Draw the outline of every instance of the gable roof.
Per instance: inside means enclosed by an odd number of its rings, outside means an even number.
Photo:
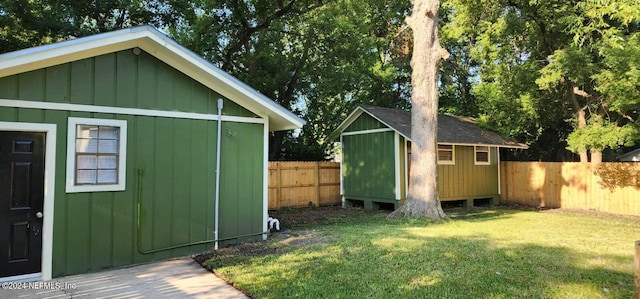
[[[438,131],[437,142],[444,144],[473,145],[484,145],[509,148],[516,148],[527,149],[527,145],[507,140],[495,132],[484,130],[477,126],[473,119],[448,115],[438,115]],[[369,115],[409,140],[411,140],[411,112],[397,109],[365,105],[360,105],[343,121],[336,131],[341,133],[363,113]]]
[[[303,120],[290,111],[229,74],[216,67],[212,64],[176,42],[149,25],[136,27],[69,40],[8,53],[0,54],[0,77],[4,77],[96,56],[137,47],[145,51],[223,96],[233,101],[261,117],[268,118],[269,129],[273,131],[299,128],[306,124]]]
[[[620,161],[631,162],[640,162],[640,148],[634,150],[621,155],[616,158]]]

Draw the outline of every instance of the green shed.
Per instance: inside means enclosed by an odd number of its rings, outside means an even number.
[[[360,105],[343,121],[334,134],[339,134],[342,148],[341,167],[342,176],[341,193],[346,204],[361,203],[369,210],[381,205],[389,205],[398,208],[405,199],[410,171],[411,139],[411,113],[403,110],[364,105]],[[460,201],[466,206],[489,203],[498,203],[500,191],[499,165],[500,159],[499,148],[515,148],[526,149],[526,145],[505,140],[497,133],[480,129],[472,119],[447,115],[438,115],[438,184],[441,201]]]
[[[305,122],[294,114],[175,42],[150,26],[141,26],[8,53],[0,55],[0,281],[23,280],[47,280],[55,277],[159,260],[201,252],[223,243],[266,238],[268,193],[268,133],[272,131],[300,128]]]

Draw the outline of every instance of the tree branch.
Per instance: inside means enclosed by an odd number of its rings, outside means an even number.
[[[307,39],[305,42],[303,54],[298,61],[294,67],[291,75],[289,79],[284,86],[280,101],[280,103],[285,103],[289,104],[293,98],[293,93],[295,89],[295,85],[299,83],[299,73],[302,68],[306,62],[313,40],[311,37],[307,37]]]
[[[272,22],[285,16],[286,15],[294,12],[300,14],[304,14],[324,5],[324,1],[319,1],[314,4],[304,8],[305,9],[296,9],[295,4],[297,0],[291,0],[285,5],[281,2],[278,3],[279,8],[260,23],[254,26],[250,26],[249,22],[244,17],[242,20],[242,29],[235,37],[235,42],[227,48],[224,61],[222,68],[224,70],[229,70],[233,61],[233,55],[239,51],[243,46],[247,48],[252,36],[261,30],[266,29],[272,24]],[[236,2],[235,3],[234,8],[239,12],[240,8]]]
[[[590,98],[591,96],[590,94],[580,89],[576,86],[574,86],[573,89],[573,93],[577,95],[581,96],[585,98]]]

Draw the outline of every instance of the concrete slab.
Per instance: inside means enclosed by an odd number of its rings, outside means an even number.
[[[44,282],[27,283],[20,285],[9,283],[0,284],[0,298],[26,298],[30,299],[41,298],[171,298],[249,298],[217,276],[207,271],[189,257],[185,257],[161,262],[99,272],[64,277]],[[21,289],[12,289],[16,287],[25,287]]]

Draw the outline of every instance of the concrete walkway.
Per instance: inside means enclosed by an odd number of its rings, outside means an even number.
[[[28,289],[16,290],[8,289],[11,284],[0,284],[0,298],[140,298],[250,298],[245,295],[202,267],[190,258],[185,257],[161,262],[93,273],[70,276],[54,279],[50,281],[27,284]]]

